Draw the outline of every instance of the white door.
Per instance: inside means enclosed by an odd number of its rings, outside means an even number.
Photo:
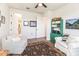
[[[37,17],[37,38],[45,37],[45,23],[43,19],[41,18],[43,17]]]

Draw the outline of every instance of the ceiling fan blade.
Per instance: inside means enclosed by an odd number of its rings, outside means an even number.
[[[38,7],[38,3],[35,7],[36,9]]]
[[[46,9],[47,7],[43,2],[42,4]]]

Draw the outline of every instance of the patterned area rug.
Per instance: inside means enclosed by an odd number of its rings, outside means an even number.
[[[39,41],[37,42],[29,43],[27,47],[25,49],[21,55],[22,56],[65,56],[67,55],[58,49],[54,47],[53,48],[53,44],[47,41]]]

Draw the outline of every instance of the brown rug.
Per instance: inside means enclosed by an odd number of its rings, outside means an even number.
[[[29,43],[28,45],[25,49],[21,55],[24,56],[65,56],[67,55],[58,49],[54,47],[53,48],[53,44],[47,41],[37,41],[39,42]]]

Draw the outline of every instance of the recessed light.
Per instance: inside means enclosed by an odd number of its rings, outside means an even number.
[[[31,9],[28,7],[26,7],[26,9]]]

